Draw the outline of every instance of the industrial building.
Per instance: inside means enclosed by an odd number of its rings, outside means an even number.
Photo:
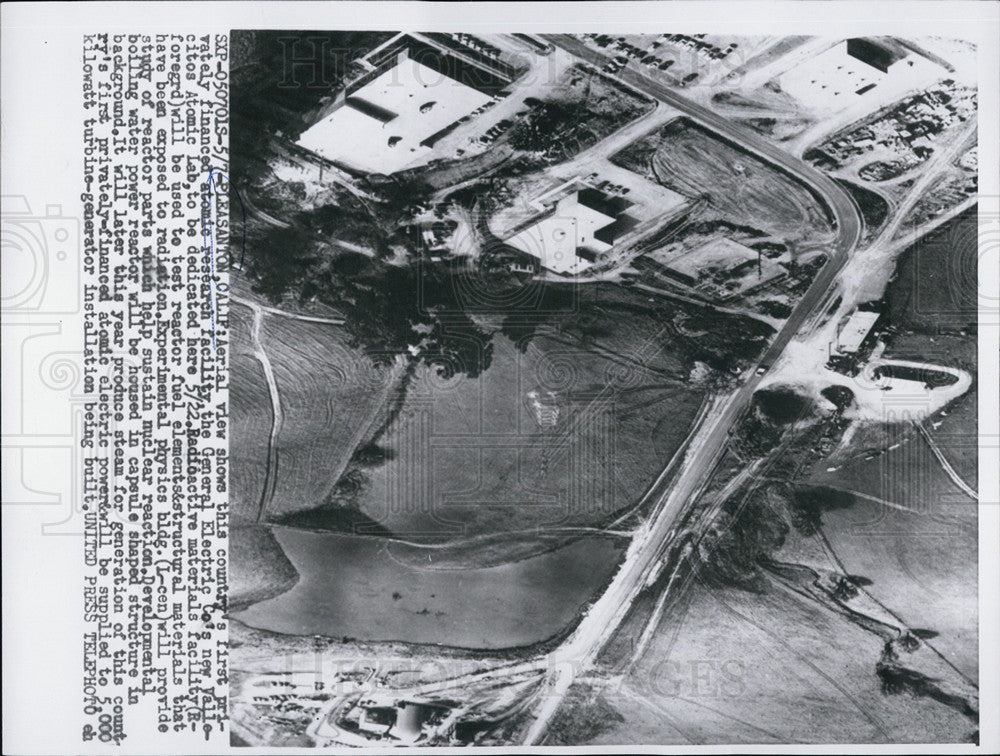
[[[774,283],[788,275],[787,271],[777,260],[764,256],[758,251],[729,238],[723,237],[709,240],[697,248],[664,263],[664,273],[721,301],[745,294],[760,287]]]
[[[343,167],[369,173],[391,174],[430,156],[435,140],[456,126],[461,120],[499,97],[498,93],[510,80],[503,75],[513,71],[499,61],[489,60],[471,47],[472,42],[451,39],[451,35],[439,35],[449,44],[448,48],[402,34],[355,63],[363,73],[344,87],[312,116],[313,123],[299,136],[297,145]]]
[[[854,311],[840,329],[838,335],[836,349],[840,355],[854,355],[858,353],[877,322],[881,316],[879,312],[859,309]]]
[[[599,255],[611,249],[617,240],[634,225],[634,220],[624,212],[632,204],[620,197],[609,196],[578,180],[572,180],[538,198],[532,204],[540,213],[519,225],[505,241],[511,246],[539,260],[541,267],[561,275],[576,275],[592,267],[598,260]]]
[[[854,38],[842,41],[789,69],[778,77],[777,82],[781,90],[818,115],[831,113],[866,101],[874,107],[910,91],[931,84],[945,72],[939,65],[921,55],[911,52],[893,39],[881,37],[877,38]]]
[[[452,706],[432,701],[399,699],[383,694],[360,700],[356,709],[358,731],[408,744],[425,739],[440,727],[452,724],[448,716],[452,711]]]
[[[891,66],[906,56],[906,50],[896,43],[888,44],[875,39],[861,38],[853,38],[846,41],[846,50],[848,55],[884,73],[888,73]]]
[[[722,271],[731,271],[758,260],[758,252],[729,238],[712,239],[695,249],[672,261],[669,267],[694,283],[703,276]]]

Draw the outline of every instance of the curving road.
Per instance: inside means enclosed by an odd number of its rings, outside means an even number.
[[[750,369],[744,383],[701,423],[674,484],[655,492],[658,502],[651,516],[635,535],[620,569],[603,595],[596,600],[568,640],[548,655],[543,702],[526,736],[526,745],[538,742],[576,675],[590,667],[602,647],[623,619],[634,598],[659,568],[660,560],[681,514],[706,483],[726,448],[730,428],[734,427],[763,377]],[[863,226],[860,213],[852,199],[835,181],[754,133],[681,96],[627,66],[617,76],[627,84],[675,108],[711,131],[778,167],[808,186],[831,212],[838,236],[828,251],[828,260],[757,364],[767,371],[815,308],[823,301],[835,278],[860,241]],[[570,35],[538,35],[600,69],[607,59]]]

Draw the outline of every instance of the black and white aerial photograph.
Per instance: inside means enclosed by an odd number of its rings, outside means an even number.
[[[970,41],[942,36],[743,36],[663,31],[647,24],[644,33],[232,30],[230,66],[230,501],[228,622],[231,745],[386,749],[410,746],[657,746],[819,744],[967,744],[979,742],[978,377],[977,49]]]

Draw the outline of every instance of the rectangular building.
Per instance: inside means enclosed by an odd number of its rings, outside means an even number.
[[[884,73],[888,73],[890,66],[902,57],[899,53],[876,41],[864,38],[852,38],[847,40],[847,54]]]
[[[860,310],[855,310],[841,328],[838,335],[837,351],[842,354],[856,354],[880,317],[880,313]]]
[[[405,48],[397,53],[397,58],[362,86],[351,90],[335,109],[304,132],[298,142],[300,146],[334,162],[369,173],[392,174],[431,154],[427,140],[491,100],[491,96],[425,64],[409,56],[409,51]]]

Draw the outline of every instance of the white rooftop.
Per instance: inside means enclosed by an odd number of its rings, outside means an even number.
[[[873,107],[888,103],[908,91],[926,86],[939,78],[945,70],[921,55],[912,54],[890,65],[888,73],[884,73],[847,53],[846,39],[823,52],[793,67],[779,77],[778,81],[782,90],[818,114],[833,113],[854,105],[863,100]]]
[[[841,329],[838,335],[838,349],[841,353],[850,354],[856,353],[879,317],[879,313],[856,310]]]
[[[578,202],[577,192],[560,199],[556,206],[554,212],[505,241],[512,246],[539,259],[544,268],[562,274],[577,274],[591,267],[594,263],[577,255],[578,248],[587,248],[595,252],[603,252],[611,246],[593,237],[596,231],[614,222],[613,218]]]
[[[405,56],[396,65],[353,93],[347,99],[357,98],[389,112],[390,119],[384,122],[346,103],[309,128],[301,136],[297,144],[328,159],[337,161],[367,172],[389,174],[402,169],[430,153],[430,148],[420,146],[420,142],[491,100],[489,96]]]

